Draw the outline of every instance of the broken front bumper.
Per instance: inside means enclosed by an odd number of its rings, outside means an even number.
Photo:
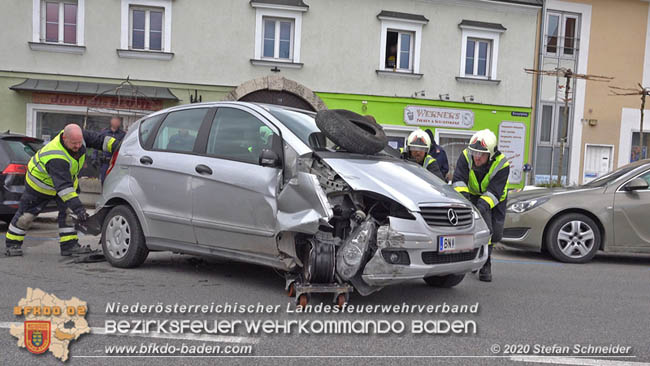
[[[390,224],[386,227],[382,227],[378,236],[378,249],[365,266],[361,277],[366,284],[373,286],[383,286],[395,284],[404,281],[433,276],[439,276],[451,274],[463,274],[481,268],[486,261],[488,256],[489,230],[482,219],[474,220],[469,228],[457,228],[453,227],[439,228],[430,227],[419,214],[415,220],[409,220],[390,217]],[[473,235],[473,248],[461,252],[446,254],[438,254],[437,238],[442,235]],[[399,253],[393,262],[403,264],[394,264],[389,262],[391,253]],[[408,254],[408,258],[403,257]]]

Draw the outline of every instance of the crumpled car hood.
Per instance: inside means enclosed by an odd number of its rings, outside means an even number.
[[[457,193],[452,187],[421,167],[413,163],[397,159],[391,159],[335,158],[328,157],[322,159],[339,174],[352,189],[359,191],[369,191],[383,195],[396,201],[411,211],[419,211],[418,206],[425,203],[456,203],[467,204],[468,202]]]

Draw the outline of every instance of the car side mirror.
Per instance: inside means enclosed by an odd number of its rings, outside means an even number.
[[[649,188],[648,182],[641,178],[635,178],[629,182],[624,186],[624,190],[629,191],[645,190]]]
[[[282,166],[281,165],[281,160],[277,153],[273,151],[268,149],[264,149],[261,153],[259,159],[259,165],[265,167],[273,167],[273,168]]]

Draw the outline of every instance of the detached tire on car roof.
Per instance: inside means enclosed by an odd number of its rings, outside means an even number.
[[[329,138],[340,147],[349,152],[371,155],[379,152],[387,146],[388,140],[381,126],[368,118],[354,112],[346,110],[322,110],[317,113],[315,119],[318,128]]]
[[[569,213],[561,216],[556,219],[550,224],[546,237],[546,248],[553,258],[559,261],[569,263],[585,263],[591,260],[596,254],[600,247],[601,241],[601,234],[598,226],[594,220],[584,214],[576,213]]]
[[[102,229],[102,246],[104,254],[108,262],[115,267],[126,268],[132,268],[141,265],[147,258],[149,251],[146,246],[143,232],[136,214],[127,205],[120,205],[113,208],[107,215],[104,221]]]

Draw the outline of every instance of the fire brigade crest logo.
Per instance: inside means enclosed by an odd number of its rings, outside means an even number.
[[[50,345],[51,333],[51,321],[24,321],[25,346],[29,352],[36,354],[41,354],[48,350]]]

